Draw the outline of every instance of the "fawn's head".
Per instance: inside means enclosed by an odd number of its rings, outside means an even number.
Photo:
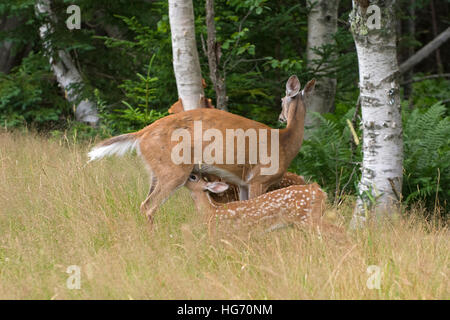
[[[289,112],[290,108],[294,108],[303,110],[306,112],[305,106],[309,97],[314,90],[315,84],[315,79],[310,80],[306,85],[302,91],[300,91],[301,85],[299,80],[297,76],[293,74],[288,80],[286,84],[286,96],[282,100],[282,110],[279,117],[279,122],[283,123],[287,122],[289,116]]]
[[[191,173],[185,185],[191,192],[194,198],[196,197],[196,194],[201,194],[201,192],[221,193],[225,191],[229,188],[228,184],[219,181],[209,182],[203,179],[199,174]]]

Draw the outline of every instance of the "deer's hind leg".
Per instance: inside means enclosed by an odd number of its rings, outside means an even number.
[[[155,212],[170,196],[174,192],[185,184],[189,175],[194,167],[192,166],[188,168],[184,166],[179,166],[168,168],[159,168],[155,166],[152,166],[153,171],[156,178],[156,184],[152,184],[148,197],[141,203],[141,211],[146,214],[147,218],[151,221]]]
[[[150,180],[150,184],[149,191],[147,197],[148,199],[155,189],[158,182],[158,180],[156,176],[152,173],[151,179]]]

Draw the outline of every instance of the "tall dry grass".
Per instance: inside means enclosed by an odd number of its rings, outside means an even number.
[[[247,236],[231,237],[213,240],[209,238],[186,190],[181,190],[168,201],[157,214],[154,228],[150,232],[146,219],[139,213],[139,204],[145,197],[148,187],[147,174],[139,159],[132,155],[121,158],[113,158],[86,165],[86,147],[60,140],[51,141],[29,134],[0,133],[0,298],[17,299],[245,299],[449,299],[449,230],[438,223],[426,222],[417,211],[409,212],[407,217],[403,217],[348,234],[348,242],[342,242],[305,230],[289,228],[265,234],[253,233]],[[69,290],[66,285],[68,275],[65,270],[71,265],[81,266],[81,290]],[[367,269],[371,264],[382,268],[381,289],[369,289],[366,284],[369,277]],[[346,226],[351,210],[350,204],[333,210],[338,213],[335,222]]]

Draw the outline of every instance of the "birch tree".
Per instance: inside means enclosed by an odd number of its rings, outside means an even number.
[[[59,85],[65,92],[66,99],[75,107],[75,117],[77,121],[84,122],[94,126],[98,124],[99,119],[95,103],[87,99],[81,100],[79,91],[83,86],[83,80],[80,73],[75,64],[70,54],[64,50],[54,50],[53,45],[49,37],[54,31],[52,24],[56,24],[57,19],[51,8],[51,0],[37,0],[35,6],[36,14],[46,16],[49,22],[43,24],[39,29],[39,33],[42,40],[44,49],[49,59],[50,65]]]
[[[327,45],[335,44],[334,35],[337,31],[337,24],[339,0],[314,0],[309,3],[310,7],[310,11],[308,17],[307,63],[309,69],[314,70],[318,68],[325,69],[329,67],[331,61],[329,60],[319,66],[320,54],[316,51]],[[310,97],[305,125],[309,126],[317,124],[313,117],[311,112],[325,113],[331,111],[333,107],[336,88],[336,78],[322,76],[323,72],[319,72],[314,73],[317,78],[315,90],[315,94]]]
[[[353,9],[350,15],[350,22],[358,56],[360,97],[362,117],[363,147],[362,177],[359,183],[359,194],[351,226],[355,228],[365,221],[369,214],[374,213],[376,217],[388,216],[393,212],[392,207],[401,200],[403,151],[402,123],[399,93],[397,53],[396,54],[395,0],[372,0],[369,7],[369,0],[353,0]]]
[[[202,80],[201,71],[195,36],[194,13],[192,0],[169,0],[169,18],[171,30],[173,59],[173,63],[177,86],[178,94],[186,111],[202,107],[204,97],[204,93],[202,85]]]

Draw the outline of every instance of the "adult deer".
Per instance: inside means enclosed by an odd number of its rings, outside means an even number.
[[[267,191],[272,191],[293,185],[304,185],[306,184],[303,176],[300,176],[294,173],[286,172],[283,176],[280,182],[271,186]],[[239,190],[234,184],[229,184],[228,190],[222,193],[215,193],[211,194],[212,199],[219,203],[226,203],[239,200]],[[171,106],[168,110],[169,114],[174,114],[184,112],[183,105],[180,98],[178,101]],[[220,177],[214,176],[216,175],[207,174],[203,176],[207,181],[211,182],[216,181],[221,181]],[[211,99],[207,99],[207,104],[204,108],[215,108],[212,104]],[[202,79],[202,83],[204,88],[206,88],[206,83],[204,79]]]
[[[181,98],[176,102],[168,109],[168,113],[170,114],[174,114],[182,112],[184,112],[184,108],[183,105]],[[212,100],[208,98],[202,98],[201,105],[205,108],[209,108],[213,109],[215,108],[212,104]]]
[[[286,85],[286,95],[283,99],[282,110],[279,120],[287,123],[286,129],[274,130],[264,124],[230,113],[215,109],[196,109],[168,116],[158,120],[138,132],[120,135],[101,142],[89,152],[90,162],[113,154],[122,155],[131,150],[136,149],[152,173],[150,190],[147,197],[141,205],[141,209],[150,220],[157,209],[175,190],[183,186],[192,172],[214,174],[229,182],[239,186],[241,192],[240,199],[253,198],[262,194],[273,184],[278,183],[302,145],[306,110],[304,100],[314,90],[315,80],[308,82],[304,89],[300,92],[300,82],[296,76],[291,76]],[[245,144],[247,132],[254,133],[256,144],[266,153],[267,157],[253,157],[254,145]],[[209,159],[201,160],[202,152],[208,146],[207,142],[197,140],[211,140],[213,136],[217,143],[214,154]],[[181,154],[183,150],[183,161],[174,161],[174,150]],[[276,161],[266,162],[269,151]],[[231,139],[216,140],[227,135],[231,132]],[[223,155],[227,156],[227,161],[223,161]],[[242,143],[235,144],[235,139]],[[251,133],[247,137],[251,141]],[[180,129],[186,135],[181,135]],[[181,136],[183,144],[179,142]]]
[[[184,111],[183,103],[181,98],[179,98],[177,102],[176,102],[168,109],[168,113],[171,114],[179,113]],[[201,106],[205,108],[216,108],[212,105],[212,101],[211,99],[202,97],[200,103]],[[204,89],[208,86],[207,85],[205,79],[202,78],[202,85]]]
[[[322,220],[325,209],[326,193],[322,191],[317,183],[305,185],[292,185],[288,187],[269,192],[249,200],[231,202],[226,204],[216,203],[211,197],[210,191],[213,194],[225,192],[228,188],[227,183],[216,181],[212,182],[208,182],[202,179],[200,175],[193,173],[189,177],[185,185],[189,189],[197,207],[197,210],[201,213],[211,229],[215,230],[216,224],[223,224],[229,229],[235,229],[261,224],[272,226],[294,222],[320,227],[325,231],[342,233],[343,230]]]

